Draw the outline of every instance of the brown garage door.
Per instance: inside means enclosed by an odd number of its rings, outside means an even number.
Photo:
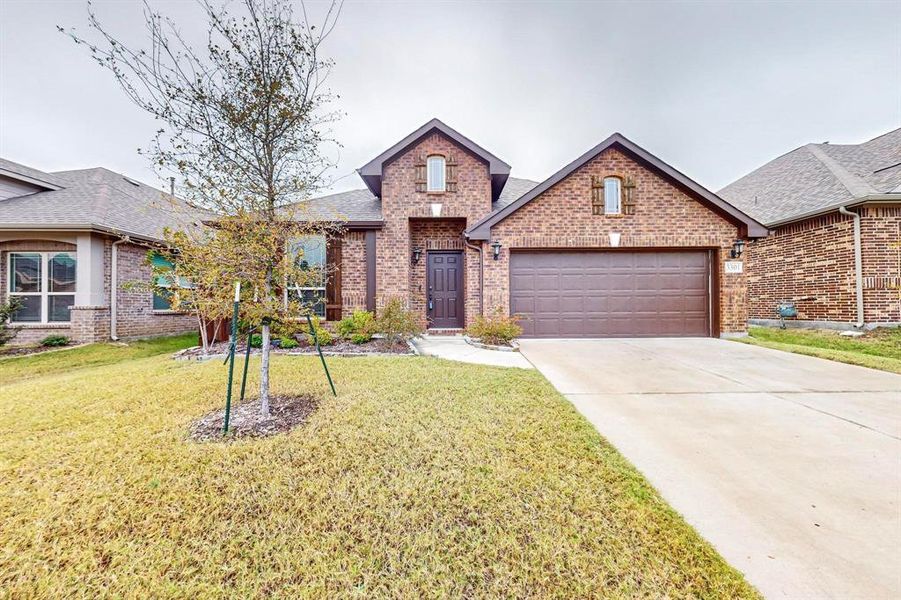
[[[525,337],[710,336],[709,259],[707,251],[655,251],[637,252],[617,251],[577,252],[515,252],[511,255],[510,278],[511,311],[520,315]]]

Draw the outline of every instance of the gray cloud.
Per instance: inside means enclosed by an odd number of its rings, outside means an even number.
[[[448,2],[348,2],[326,50],[337,62],[330,81],[346,116],[334,129],[343,144],[332,190],[362,187],[352,170],[435,115],[513,165],[513,175],[541,180],[614,131],[619,131],[714,190],[774,157],[807,142],[856,143],[901,125],[901,2],[754,3]],[[0,155],[49,171],[102,165],[155,184],[155,176],[135,150],[149,140],[156,125],[125,98],[109,74],[93,63],[86,52],[56,31],[56,24],[86,30],[86,5],[83,1],[0,1]],[[139,42],[143,23],[140,2],[96,2],[101,18],[131,41]],[[150,1],[177,19],[188,35],[202,41],[203,26],[191,1]],[[324,5],[308,5],[315,15]]]

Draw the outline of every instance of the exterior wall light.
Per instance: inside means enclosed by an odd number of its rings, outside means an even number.
[[[414,247],[412,253],[412,264],[416,265],[417,264],[418,264],[421,258],[422,253],[422,249],[418,247]]]
[[[736,239],[733,244],[731,251],[731,258],[735,259],[740,258],[743,252],[743,248],[745,244],[745,241],[741,239]]]
[[[500,241],[495,240],[491,245],[491,246],[493,250],[493,259],[495,260],[499,260],[501,245]]]

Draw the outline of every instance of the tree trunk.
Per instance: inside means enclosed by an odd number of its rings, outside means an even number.
[[[206,329],[207,323],[198,312],[198,325],[200,329],[200,334],[202,349],[204,355],[208,355],[209,351],[209,345],[207,333]]]
[[[269,402],[269,372],[270,350],[270,325],[267,323],[262,325],[261,371],[260,388],[261,415],[266,418],[270,417]]]

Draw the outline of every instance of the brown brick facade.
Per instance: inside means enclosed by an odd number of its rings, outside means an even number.
[[[447,245],[463,248],[463,230],[491,211],[491,182],[486,163],[438,132],[425,136],[412,147],[386,165],[382,180],[382,209],[384,225],[377,235],[376,283],[377,287],[376,305],[380,308],[390,297],[400,297],[425,318],[425,251],[419,264],[412,268],[411,259],[414,242],[425,250],[430,244]],[[417,164],[430,155],[440,155],[455,163],[454,192],[432,193],[417,191]],[[468,292],[464,309],[468,323],[478,312],[478,296],[472,292],[472,284],[478,282],[478,264],[474,250],[468,250],[467,270],[464,277]],[[440,217],[433,217],[432,204],[441,204]]]
[[[857,321],[855,284],[853,219],[836,212],[775,228],[770,237],[752,242],[748,271],[749,293],[751,298],[750,319],[776,319],[775,306],[780,300],[793,299],[798,307],[798,319],[849,324]],[[874,206],[856,209],[861,216],[861,229],[864,294],[864,321],[868,323],[901,323],[901,206]]]
[[[350,316],[354,310],[366,310],[366,291],[367,261],[365,239],[365,231],[348,231],[343,234],[340,272],[341,286],[342,316]]]
[[[150,277],[150,268],[144,264],[147,248],[132,244],[119,244],[118,251],[119,286],[118,293],[118,338],[157,336],[191,331],[197,328],[196,320],[192,315],[154,311],[151,291],[127,289],[126,282],[147,282]],[[52,334],[65,335],[78,342],[90,342],[108,340],[110,335],[110,301],[111,249],[112,239],[107,239],[104,244],[103,262],[105,306],[72,306],[70,323],[31,325],[25,325],[13,342],[19,344],[35,343]],[[27,240],[0,243],[0,300],[5,300],[7,295],[8,253],[25,251],[42,252],[61,251],[76,252],[76,245],[62,242],[45,240]]]
[[[609,233],[621,233],[620,248],[698,248],[717,249],[719,256],[717,268],[720,331],[724,333],[740,333],[746,331],[747,299],[745,274],[723,274],[723,265],[739,232],[736,226],[683,192],[663,178],[615,149],[608,149],[557,184],[491,228],[492,238],[503,244],[499,260],[493,260],[488,242],[483,244],[485,312],[498,308],[509,312],[509,258],[511,249],[610,248]],[[634,182],[634,214],[609,216],[592,214],[591,191],[591,176],[602,178],[609,175],[633,178]]]

